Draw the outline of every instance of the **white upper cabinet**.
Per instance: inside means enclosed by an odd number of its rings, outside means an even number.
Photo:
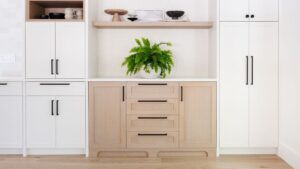
[[[37,23],[27,23],[26,26],[26,74],[27,78],[55,78],[54,68],[55,56],[55,23],[50,23],[46,22],[42,23]]]
[[[85,56],[84,58],[85,50],[85,42],[84,23],[82,22],[67,23],[61,22],[63,23],[56,23],[56,47],[57,71],[56,78],[84,78],[85,72]]]
[[[59,23],[51,22],[27,22],[26,25],[26,78],[33,78],[41,79],[58,78],[65,79],[72,78],[85,78],[85,28],[83,22],[57,22]]]
[[[278,21],[279,1],[277,0],[220,0],[220,20],[223,21]]]

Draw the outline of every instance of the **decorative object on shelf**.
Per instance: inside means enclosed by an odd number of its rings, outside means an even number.
[[[125,60],[122,64],[122,66],[127,66],[127,75],[134,75],[138,73],[144,78],[159,78],[157,77],[165,78],[169,73],[170,75],[173,65],[174,67],[173,56],[171,50],[165,50],[160,47],[163,45],[168,46],[172,46],[172,44],[168,42],[154,43],[152,46],[148,38],[142,38],[141,40],[137,39],[135,39],[136,42],[138,46],[133,47],[130,51],[130,55],[129,56],[125,58]]]
[[[76,19],[83,19],[83,10],[81,9],[76,9],[75,12]]]
[[[127,19],[133,22],[138,20],[137,14],[133,13],[129,13],[128,16],[128,18]]]
[[[65,19],[65,14],[63,13],[49,13],[50,20],[51,19]]]
[[[70,20],[71,18],[72,20],[74,16],[74,12],[72,8],[66,8],[65,11],[65,19]]]
[[[164,21],[164,12],[161,10],[136,10],[135,12],[140,21],[145,22],[160,22]]]
[[[106,9],[105,12],[107,14],[113,15],[112,21],[114,22],[118,22],[122,21],[120,16],[124,15],[128,13],[128,11],[123,9]]]
[[[40,19],[49,19],[49,15],[43,14],[41,14],[40,17]]]
[[[167,11],[166,14],[174,20],[177,20],[185,14],[185,12],[183,11],[179,11],[175,10],[177,11]]]

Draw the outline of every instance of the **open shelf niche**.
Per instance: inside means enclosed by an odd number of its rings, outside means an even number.
[[[217,13],[216,0],[185,0],[187,1],[175,0],[170,4],[164,1],[158,0],[149,1],[147,0],[130,0],[130,2],[122,0],[109,1],[89,0],[89,16],[87,21],[89,25],[88,36],[89,42],[88,56],[89,54],[88,62],[89,68],[88,72],[89,78],[96,79],[126,79],[126,67],[121,67],[124,58],[129,55],[129,51],[135,44],[134,39],[144,37],[149,38],[151,42],[171,42],[173,45],[171,49],[174,55],[175,65],[171,74],[168,78],[179,79],[199,79],[216,78],[217,74]],[[111,22],[111,16],[104,13],[104,10],[110,8],[119,8],[131,11],[141,9],[160,9],[165,11],[170,10],[184,10],[192,22]],[[131,78],[138,78],[138,75]]]
[[[51,12],[56,12],[63,13],[65,12],[65,8],[84,9],[85,0],[26,0],[26,20],[29,21],[77,21],[81,21],[84,19],[74,19],[70,20],[60,19],[40,19],[40,15],[44,14],[48,14],[47,15]],[[83,18],[85,17],[84,10],[83,11]]]

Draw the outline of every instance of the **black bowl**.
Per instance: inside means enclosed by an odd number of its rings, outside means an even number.
[[[40,14],[40,19],[48,19],[50,17],[48,15],[42,14],[41,16]]]
[[[65,19],[65,14],[63,13],[49,13],[50,20],[51,19]]]
[[[184,15],[186,13],[183,11],[168,11],[166,12],[168,16],[175,20],[176,20]]]

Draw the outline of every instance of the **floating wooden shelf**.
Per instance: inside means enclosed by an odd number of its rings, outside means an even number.
[[[209,29],[213,27],[213,23],[211,22],[102,22],[94,21],[93,23],[94,27],[101,29],[108,28],[117,28],[115,29],[122,28],[156,28],[160,29],[167,28],[172,28],[191,29]]]

